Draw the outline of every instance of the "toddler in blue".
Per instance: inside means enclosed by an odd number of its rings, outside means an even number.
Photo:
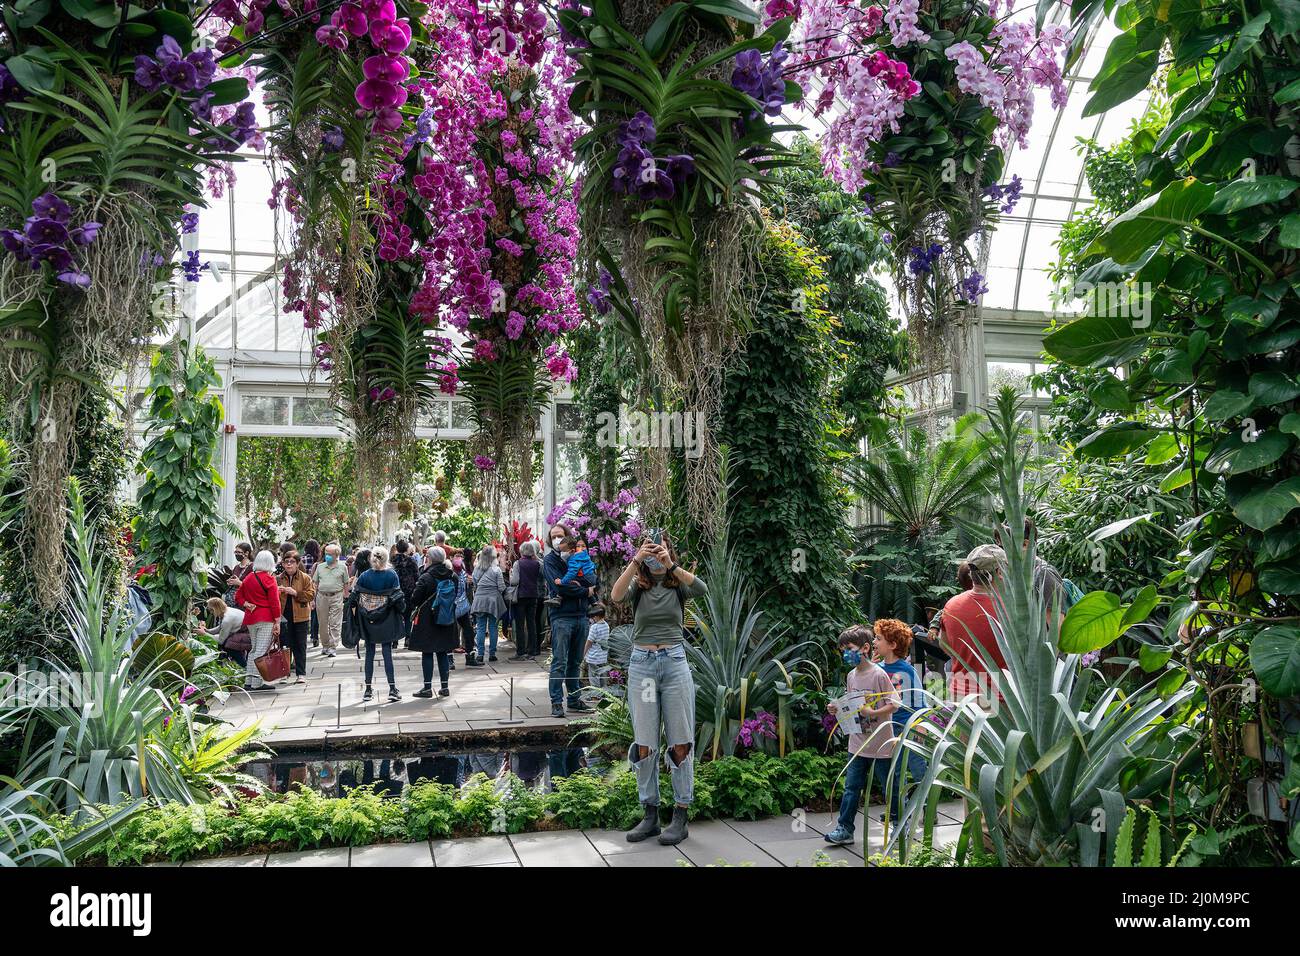
[[[597,578],[595,565],[587,551],[583,540],[575,536],[570,536],[561,542],[561,549],[566,561],[564,576],[553,579],[556,586],[568,585],[575,582],[592,586]],[[550,598],[545,603],[549,605],[560,605],[560,598]]]

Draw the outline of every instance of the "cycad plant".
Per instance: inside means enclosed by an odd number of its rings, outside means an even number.
[[[925,429],[907,428],[901,436],[892,435],[868,453],[848,463],[846,478],[863,503],[881,515],[858,530],[862,553],[854,557],[853,564],[870,567],[862,584],[872,613],[893,613],[914,622],[928,602],[933,603],[952,590],[960,541],[973,516],[986,501],[994,486],[996,464],[989,452],[989,438],[978,427],[983,417],[974,412],[956,421],[953,434],[932,441]]]
[[[1059,622],[1048,615],[1033,587],[1033,542],[1026,551],[1013,547],[995,587],[993,631],[1007,667],[1000,670],[990,654],[976,646],[989,674],[992,710],[982,710],[971,697],[956,703],[946,726],[938,727],[923,709],[908,723],[893,759],[904,759],[908,749],[925,755],[930,767],[904,805],[902,826],[892,828],[890,850],[923,820],[928,833],[943,790],[964,798],[969,811],[958,852],[983,832],[1002,865],[1098,865],[1112,860],[1128,801],[1147,797],[1166,786],[1192,731],[1179,718],[1193,690],[1186,688],[1162,696],[1158,676],[1138,688],[1107,687],[1093,706],[1084,709],[1096,671],[1078,667],[1079,655],[1059,653]],[[1025,512],[1023,481],[1029,451],[1022,444],[1014,389],[1001,391],[989,416],[999,491],[1010,527],[1021,527]]]

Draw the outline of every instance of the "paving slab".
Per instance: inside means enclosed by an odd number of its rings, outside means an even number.
[[[266,864],[267,854],[250,855],[232,856],[190,861],[185,863],[184,867],[261,867]]]
[[[432,854],[437,867],[476,866],[504,864],[517,864],[518,860],[509,838],[505,836],[486,836],[457,840],[441,840],[432,842]]]
[[[353,849],[350,862],[351,867],[367,866],[384,867],[412,867],[419,866],[432,867],[434,862],[430,844],[425,842],[403,844],[377,845]]]
[[[812,866],[819,859],[826,861],[841,862],[860,867],[864,865],[862,857],[846,847],[829,845],[821,841],[795,839],[760,844],[761,849],[785,866]]]
[[[738,865],[746,863],[762,867],[775,867],[781,865],[778,861],[764,852],[723,821],[696,821],[689,824],[689,838],[676,846],[696,866],[705,866],[719,862]]]
[[[266,863],[267,867],[348,867],[351,849],[347,847],[339,847],[269,854]]]
[[[695,866],[688,858],[675,847],[655,845],[640,853],[625,853],[609,855],[604,857],[606,864],[612,867],[670,867]]]
[[[804,839],[821,840],[822,833],[807,825],[806,814],[790,815],[770,817],[754,821],[732,820],[726,821],[731,827],[751,842],[760,845],[766,842],[773,842]]]
[[[548,866],[563,867],[606,866],[605,860],[580,830],[517,834],[509,838],[523,866]]]

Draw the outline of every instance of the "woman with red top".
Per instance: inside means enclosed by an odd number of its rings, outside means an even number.
[[[254,661],[268,651],[274,638],[278,637],[281,608],[280,591],[273,573],[276,563],[275,556],[269,550],[262,550],[256,555],[250,572],[244,576],[235,594],[236,605],[245,611],[244,626],[248,628],[252,645],[247,657],[245,689],[252,692],[276,689],[262,680]]]

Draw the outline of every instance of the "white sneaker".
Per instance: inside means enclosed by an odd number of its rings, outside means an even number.
[[[306,678],[303,676],[297,676],[293,683],[296,684],[303,684],[306,682]]]
[[[337,653],[335,649],[331,648],[325,653],[329,658],[333,658],[337,656]]]

